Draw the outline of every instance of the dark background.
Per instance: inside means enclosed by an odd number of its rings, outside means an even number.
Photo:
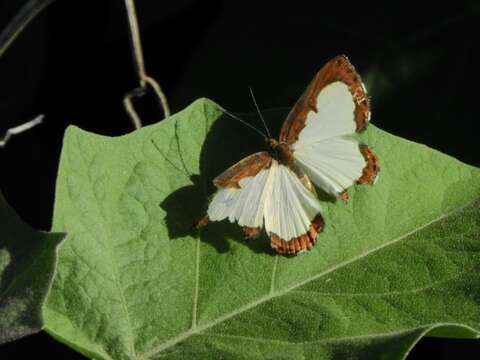
[[[373,106],[372,122],[387,131],[433,147],[472,165],[480,166],[477,126],[480,78],[477,58],[480,12],[478,1],[428,2],[433,6],[421,8],[418,2],[374,3],[357,1],[355,7],[339,1],[313,3],[309,1],[280,2],[206,1],[178,0],[172,2],[136,0],[147,70],[164,88],[173,112],[177,112],[199,97],[209,97],[231,111],[249,112],[254,109],[247,88],[252,85],[261,108],[288,107],[294,103],[314,74],[329,58],[341,53],[347,54],[367,83]],[[43,125],[12,139],[6,148],[0,149],[0,187],[9,202],[25,220],[35,227],[48,230],[51,224],[55,180],[64,130],[70,124],[104,135],[120,135],[132,131],[132,126],[122,107],[123,94],[137,85],[130,50],[128,29],[123,1],[86,1],[57,1],[37,17],[0,60],[0,133],[41,113],[47,115]],[[480,341],[425,338],[413,350],[408,359],[477,359],[480,352]],[[0,347],[0,358],[5,359],[27,358],[32,350],[48,358],[83,359],[80,355],[52,339],[44,332]],[[163,117],[151,93],[145,99],[137,102],[144,124],[154,123]],[[0,28],[4,28],[25,1],[0,0]]]

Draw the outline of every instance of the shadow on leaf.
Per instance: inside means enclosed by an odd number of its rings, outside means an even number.
[[[224,253],[230,250],[229,239],[242,243],[258,253],[266,253],[274,255],[275,253],[270,247],[269,240],[264,232],[257,240],[244,240],[239,226],[228,221],[214,222],[199,230],[194,229],[194,224],[205,215],[208,206],[209,198],[216,190],[213,184],[213,179],[239,160],[255,152],[267,150],[264,139],[251,129],[227,115],[221,115],[209,129],[200,153],[200,174],[188,175],[193,184],[178,189],[170,194],[160,205],[166,212],[166,221],[170,239],[175,239],[188,236],[197,237],[214,247],[220,253]],[[285,110],[266,111],[264,117],[272,134],[277,134],[286,114]],[[242,115],[241,117],[260,129],[261,123],[256,115]],[[176,136],[177,147],[181,161],[185,158],[178,136]],[[183,171],[187,174],[186,165],[182,164]]]

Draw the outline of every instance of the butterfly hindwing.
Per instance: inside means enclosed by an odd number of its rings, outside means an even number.
[[[359,144],[355,140],[341,137],[336,137],[302,146],[295,147],[294,154],[297,163],[315,184],[331,195],[338,196],[362,176],[366,163],[364,158],[359,148]]]
[[[266,198],[264,211],[265,221],[265,228],[270,237],[272,247],[281,253],[294,254],[312,248],[316,241],[317,234],[323,230],[324,224],[321,215],[321,208],[315,193],[311,191],[301,179],[288,167],[281,164],[274,160],[270,169],[271,185],[267,188],[268,194]]]

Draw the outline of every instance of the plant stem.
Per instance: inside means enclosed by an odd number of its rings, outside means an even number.
[[[38,115],[37,117],[30,121],[21,125],[8,129],[0,140],[0,148],[5,147],[12,136],[15,135],[25,132],[37,125],[41,124],[43,120],[44,116],[45,115]]]
[[[13,18],[3,31],[0,34],[0,58],[13,42],[26,27],[40,12],[55,0],[29,0]]]
[[[134,64],[140,86],[128,92],[123,99],[124,106],[136,129],[140,128],[142,125],[140,118],[136,112],[132,103],[132,99],[135,97],[143,97],[147,91],[147,86],[149,86],[153,89],[159,103],[166,117],[170,116],[170,109],[165,95],[160,86],[153,78],[149,77],[146,73],[138,23],[134,2],[134,0],[125,0],[125,4],[127,11],[131,40],[131,45]]]

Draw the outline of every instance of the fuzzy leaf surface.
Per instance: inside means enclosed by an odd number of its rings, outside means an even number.
[[[48,233],[35,230],[23,221],[7,203],[0,191],[0,344],[26,336],[39,331],[43,328],[44,322],[42,315],[42,308],[53,280],[57,259],[57,248],[64,236],[63,234]]]
[[[113,138],[95,135],[71,126],[66,132],[57,185],[53,230],[69,233],[60,255],[59,270],[45,311],[48,332],[89,357],[101,359],[194,359],[217,358],[240,359],[344,359],[404,359],[417,340],[426,334],[449,337],[478,337],[480,326],[480,171],[434,150],[387,133],[371,125],[361,137],[380,157],[381,173],[375,186],[353,186],[348,203],[327,201],[323,204],[326,227],[313,251],[293,258],[278,256],[270,250],[266,236],[245,244],[237,226],[226,222],[214,223],[200,232],[192,231],[192,224],[205,213],[208,198],[213,192],[212,178],[243,157],[263,149],[262,140],[255,133],[224,114],[217,105],[202,98],[181,112],[158,124],[146,127],[125,136]],[[285,111],[270,111],[265,114],[271,127],[278,130],[285,116]]]

